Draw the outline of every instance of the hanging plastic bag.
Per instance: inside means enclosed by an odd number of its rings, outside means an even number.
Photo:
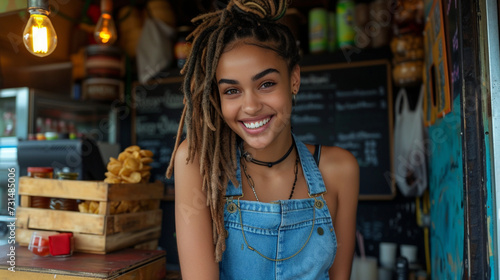
[[[418,101],[414,110],[412,111],[409,104],[406,90],[403,88],[399,91],[396,99],[395,108],[394,148],[393,160],[394,172],[394,178],[399,189],[404,196],[409,197],[421,196],[424,191],[427,187],[427,150],[425,137],[426,137],[423,120],[423,109],[422,104],[424,95],[422,86],[419,93]]]
[[[175,36],[175,30],[164,22],[158,19],[152,18],[148,16],[145,20],[143,28],[137,48],[137,56],[138,78],[141,83],[144,83],[155,76],[156,76],[163,70],[169,67],[173,61],[173,40]]]

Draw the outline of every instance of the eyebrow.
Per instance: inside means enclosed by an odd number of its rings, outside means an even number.
[[[252,81],[255,81],[265,76],[270,73],[278,73],[280,72],[276,69],[274,68],[271,68],[267,69],[259,73],[252,77]]]
[[[273,68],[269,68],[255,75],[251,78],[253,82],[269,74],[270,73],[279,73],[279,71],[277,69]],[[218,83],[219,84],[224,84],[222,83],[230,84],[235,85],[233,84],[238,84],[238,81],[229,79],[220,79]]]

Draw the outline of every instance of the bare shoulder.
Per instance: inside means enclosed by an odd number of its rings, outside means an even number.
[[[202,179],[200,173],[200,165],[198,159],[188,161],[189,152],[187,140],[183,140],[185,141],[181,142],[176,152],[174,163],[174,175],[176,194],[176,198],[183,199],[187,199],[188,197],[183,196],[184,193],[191,195],[195,192],[199,195],[204,195],[201,191]]]
[[[359,168],[357,160],[351,152],[342,148],[333,146],[323,146],[321,153],[321,160],[325,165],[328,171],[344,173],[347,176],[357,176],[359,172]]]
[[[183,163],[187,163],[187,159],[189,154],[188,146],[188,142],[187,140],[183,140],[179,145],[176,152],[175,159],[175,164],[177,168],[177,165]]]
[[[321,151],[320,166],[319,166],[328,191],[332,191],[335,193],[345,193],[346,190],[352,195],[357,196],[359,189],[359,166],[357,160],[351,152],[342,148],[334,146],[322,146]]]

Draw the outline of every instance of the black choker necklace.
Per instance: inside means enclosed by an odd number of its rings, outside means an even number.
[[[247,160],[245,161],[251,162],[258,165],[265,166],[269,167],[269,168],[281,162],[287,158],[293,149],[294,145],[294,142],[292,138],[292,143],[285,155],[276,161],[272,162],[260,161],[253,158],[251,154],[246,151],[243,150],[243,141],[241,145],[242,157],[243,157]]]

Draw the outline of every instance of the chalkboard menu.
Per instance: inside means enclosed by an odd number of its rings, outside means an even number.
[[[181,89],[183,77],[174,77],[155,81],[147,84],[141,84],[134,87],[133,96],[133,125],[132,133],[133,137],[132,142],[144,149],[151,150],[154,154],[154,162],[150,164],[152,168],[151,173],[151,180],[155,181],[158,180],[163,182],[168,186],[173,186],[173,178],[169,180],[164,176],[169,163],[173,149],[181,115],[183,108],[183,97]]]
[[[386,199],[393,198],[395,194],[395,185],[392,179],[392,130],[393,126],[392,87],[390,72],[390,63],[386,60],[375,60],[371,61],[344,63],[303,67],[301,73],[301,85],[297,100],[292,117],[293,132],[305,143],[318,144],[341,147],[348,150],[357,158],[360,169],[360,199]]]

